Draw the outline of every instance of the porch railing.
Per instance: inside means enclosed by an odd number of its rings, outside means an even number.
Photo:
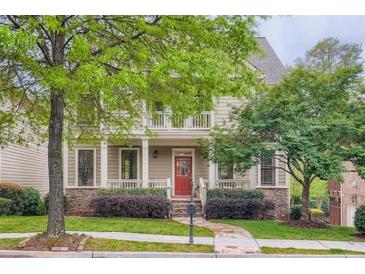
[[[216,181],[216,186],[217,188],[232,189],[236,189],[240,188],[245,189],[249,189],[250,186],[249,181],[247,181],[243,179],[219,179],[217,180]]]
[[[164,189],[167,188],[167,179],[150,179],[148,182],[148,187],[151,188],[160,188]]]
[[[136,188],[141,188],[142,186],[142,180],[138,179],[128,179],[130,180],[124,179],[109,179],[107,182],[107,187],[110,188],[125,188],[129,189]]]
[[[154,129],[211,129],[211,112],[204,112],[196,116],[192,116],[185,119],[178,116],[173,116],[172,113],[159,111],[155,116],[149,116],[147,119],[147,126]]]
[[[143,183],[142,179],[108,179],[107,183],[107,187],[110,188],[129,188],[127,189],[134,188],[141,188],[143,187]],[[148,182],[148,188],[167,188],[168,184],[166,177],[165,179],[149,179]]]

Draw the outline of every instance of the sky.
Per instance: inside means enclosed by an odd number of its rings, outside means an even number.
[[[304,56],[306,51],[313,47],[319,40],[330,37],[337,37],[341,42],[358,43],[362,45],[364,60],[365,58],[365,16],[273,16],[265,21],[260,20],[258,30],[260,36],[265,36],[277,54],[284,65],[293,65],[296,58]]]

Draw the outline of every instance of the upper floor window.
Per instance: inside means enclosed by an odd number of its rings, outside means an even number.
[[[95,180],[95,150],[93,149],[78,149],[77,152],[77,182],[78,186],[94,186]]]
[[[261,181],[261,185],[266,186],[275,186],[275,161],[273,156],[272,154],[270,155],[265,155],[261,157]]]
[[[218,178],[221,179],[233,179],[234,169],[233,170],[233,165],[225,166],[224,166],[220,164],[218,166]]]

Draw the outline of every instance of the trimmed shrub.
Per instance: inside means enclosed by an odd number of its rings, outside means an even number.
[[[11,199],[3,198],[0,197],[0,216],[5,215],[9,215],[11,211],[12,201]]]
[[[358,207],[355,212],[354,223],[354,225],[359,233],[365,234],[365,205],[362,205]]]
[[[22,215],[24,208],[24,193],[23,189],[20,185],[12,183],[0,183],[0,197],[10,199],[12,202],[10,209],[10,214],[13,215]]]
[[[234,189],[222,189],[214,188],[216,189],[211,189],[207,191],[207,199],[218,198],[240,199],[262,199],[264,198],[264,194],[259,190],[254,190]]]
[[[290,219],[293,220],[299,220],[301,217],[302,216],[301,211],[301,205],[293,205],[295,206],[291,207],[290,212]]]
[[[315,199],[311,199],[310,202],[310,208],[312,209],[316,209],[317,207],[317,200]]]
[[[92,200],[91,204],[94,208],[97,216],[109,217],[114,216],[121,217],[144,218],[167,218],[170,216],[171,206],[170,202],[167,198],[154,196],[138,196],[134,195],[130,196],[122,195],[124,196],[101,196],[96,198]]]
[[[35,189],[30,187],[26,187],[25,189],[24,187],[24,206],[23,215],[43,215],[45,212],[44,204],[41,198],[39,191]]]
[[[265,216],[268,210],[273,207],[273,203],[266,200],[255,198],[244,199],[230,198],[210,198],[207,202],[205,212],[207,219],[222,219],[220,218],[229,219],[256,219]]]
[[[167,193],[166,189],[146,188],[136,188],[130,189],[120,188],[110,189],[106,188],[102,188],[97,191],[97,195],[119,195],[138,196],[142,196],[140,195],[148,196],[152,196],[167,197]]]
[[[44,203],[45,211],[48,215],[49,205],[49,193],[47,193],[44,198]],[[66,195],[62,195],[64,196],[64,210],[65,212],[68,208],[69,204],[69,200],[67,196]]]

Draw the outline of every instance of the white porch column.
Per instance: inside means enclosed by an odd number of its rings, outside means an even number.
[[[100,152],[101,170],[101,186],[102,188],[106,188],[107,186],[107,181],[108,175],[107,176],[108,163],[108,159],[107,161],[108,155],[108,148],[107,141],[102,141],[101,144]]]
[[[207,188],[211,189],[215,188],[215,183],[216,177],[215,172],[216,174],[216,164],[215,164],[211,161],[209,161],[209,168],[208,173],[209,177],[208,181],[209,187]]]
[[[148,187],[149,171],[149,149],[148,138],[143,138],[142,141],[142,185],[145,189],[146,188]]]
[[[63,188],[65,189],[68,185],[68,144],[66,140],[63,140]]]

